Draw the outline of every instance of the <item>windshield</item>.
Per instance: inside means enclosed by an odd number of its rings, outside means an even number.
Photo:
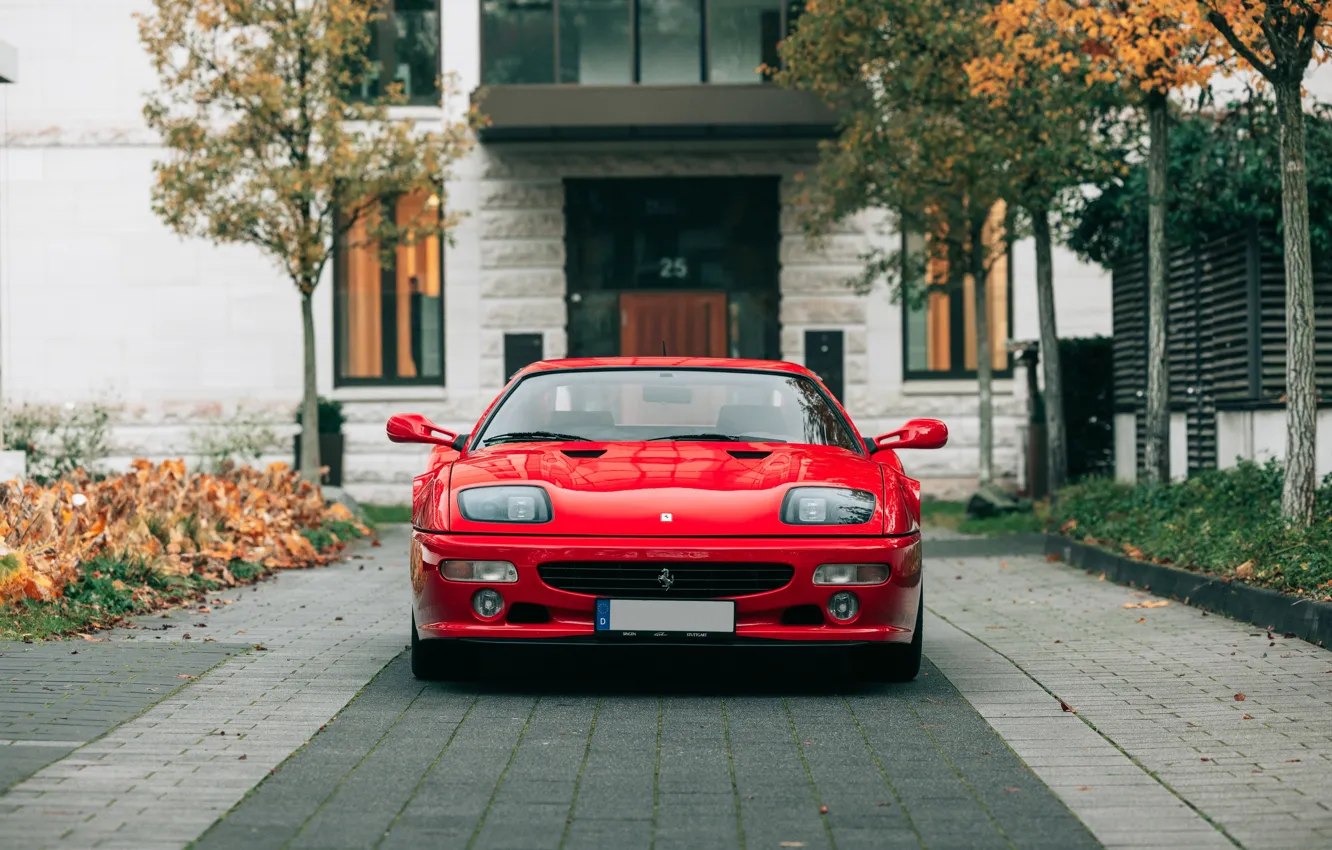
[[[775,373],[690,369],[622,369],[539,373],[523,379],[503,401],[473,445],[479,447],[507,442],[584,440],[598,442],[679,441],[717,440],[827,445],[860,451],[853,435],[813,382],[801,376]]]

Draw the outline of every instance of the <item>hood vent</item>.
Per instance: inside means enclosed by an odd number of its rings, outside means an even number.
[[[742,450],[736,449],[734,450],[727,450],[728,454],[737,459],[764,459],[772,453],[766,450]]]
[[[561,452],[567,456],[573,458],[598,458],[605,454],[606,449],[592,449],[578,450],[566,449]]]

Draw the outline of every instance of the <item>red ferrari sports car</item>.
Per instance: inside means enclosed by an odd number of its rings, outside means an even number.
[[[799,365],[772,361],[665,357],[555,360],[533,364],[516,374],[469,434],[454,434],[417,415],[394,415],[386,425],[390,441],[434,444],[425,473],[414,479],[410,571],[413,596],[412,668],[418,678],[466,678],[476,669],[475,649],[485,642],[736,644],[801,644],[841,647],[866,679],[904,681],[916,677],[921,662],[923,609],[919,482],[906,476],[895,450],[944,446],[948,429],[938,420],[914,419],[890,434],[864,440],[818,377]]]

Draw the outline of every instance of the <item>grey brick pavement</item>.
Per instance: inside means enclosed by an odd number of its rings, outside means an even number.
[[[404,657],[394,662],[324,731],[201,839],[197,850],[232,848],[607,848],[770,848],[785,847],[1078,848],[1099,846],[1081,824],[1023,765],[932,666],[912,685],[844,689],[839,667],[825,655],[710,651],[689,656],[642,649],[639,654],[584,649],[560,658],[496,653],[493,678],[472,688],[415,682]]]
[[[1332,847],[1332,786],[1326,781],[1332,764],[1332,652],[1295,640],[1174,603],[1158,608],[1123,608],[1154,598],[1038,557],[933,560],[927,606],[958,629],[952,632],[936,619],[927,626],[927,653],[1035,771],[1051,785],[1107,845],[1275,848]],[[1059,709],[1058,698],[1077,710],[1076,717]]]
[[[234,645],[174,642],[154,644],[151,639],[133,641],[122,638],[116,641],[87,642],[80,639],[43,643],[0,642],[0,792],[129,719],[187,683],[181,675],[198,676],[240,649]]]
[[[284,573],[274,582],[223,596],[236,602],[139,620],[140,630],[117,630],[107,644],[51,644],[63,651],[78,647],[80,656],[61,656],[72,679],[82,682],[89,672],[82,663],[103,664],[101,651],[83,656],[85,646],[137,656],[141,665],[166,652],[157,665],[177,684],[187,684],[128,722],[13,785],[0,799],[0,830],[6,850],[26,848],[181,848],[194,839],[343,707],[404,646],[407,636],[406,530],[393,529],[383,533],[384,548],[362,547],[354,558],[326,568]],[[92,702],[93,715],[118,704],[126,717],[141,705],[112,695]],[[197,680],[175,679],[180,663],[198,655]],[[158,643],[152,629],[166,625],[171,638]],[[230,653],[231,660],[210,670],[211,663]],[[185,634],[190,633],[189,652],[183,652]],[[7,763],[6,748],[0,748],[0,763]],[[178,644],[174,655],[163,647]]]

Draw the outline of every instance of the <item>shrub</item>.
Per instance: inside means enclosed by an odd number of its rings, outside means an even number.
[[[1159,484],[1130,484],[1095,478],[1061,491],[1053,520],[1065,535],[1129,554],[1135,558],[1230,577],[1292,593],[1332,599],[1332,483],[1325,481],[1318,493],[1316,522],[1307,529],[1289,530],[1281,518],[1279,509],[1283,470],[1275,461],[1262,465],[1246,462],[1233,469],[1203,471],[1182,482]]]
[[[253,464],[260,460],[265,453],[277,449],[281,444],[272,424],[256,414],[239,411],[229,418],[216,420],[201,428],[191,431],[190,436],[191,453],[199,457],[202,471],[214,474],[222,472],[228,463],[241,464]]]
[[[71,404],[64,407],[26,404],[4,413],[4,449],[26,452],[27,475],[38,482],[48,482],[80,470],[91,470],[94,464],[108,455],[111,411],[102,405],[75,406]]]

